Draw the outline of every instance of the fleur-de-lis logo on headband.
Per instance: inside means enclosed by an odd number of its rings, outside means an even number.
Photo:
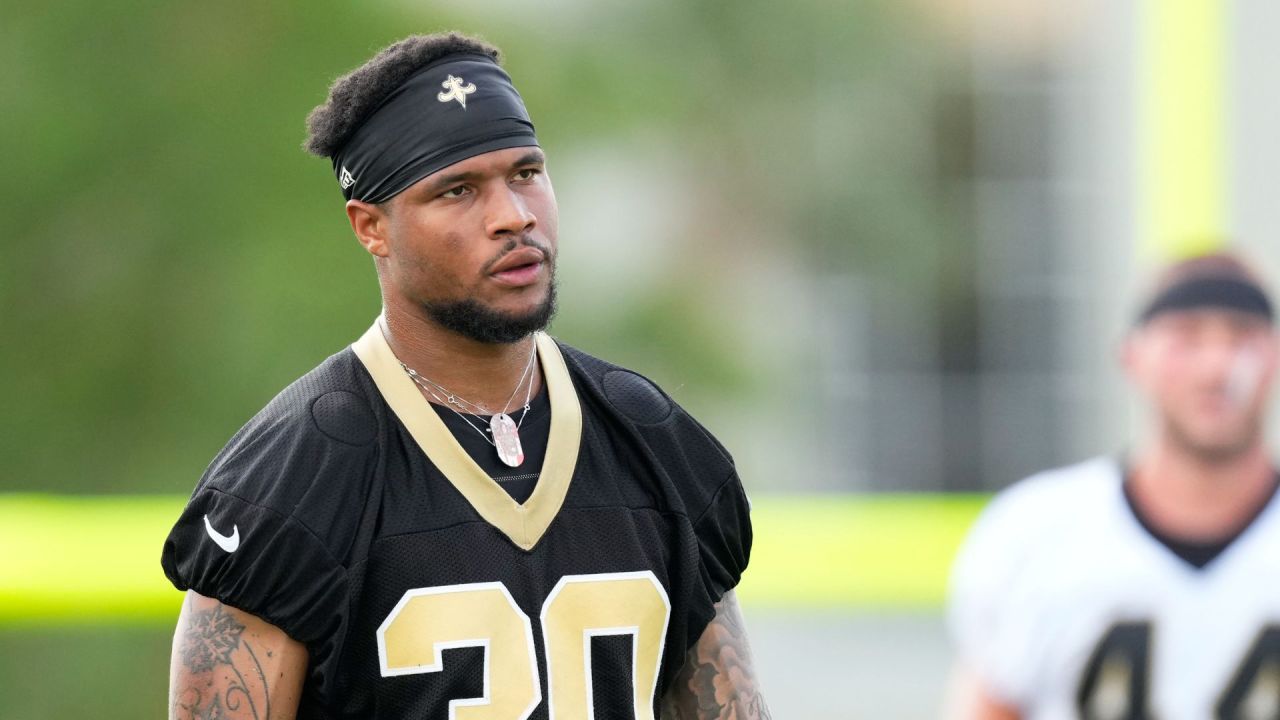
[[[447,103],[455,100],[466,110],[466,96],[476,91],[475,85],[470,83],[464,84],[464,80],[460,77],[449,75],[441,85],[449,91],[438,93],[438,100],[443,103]]]

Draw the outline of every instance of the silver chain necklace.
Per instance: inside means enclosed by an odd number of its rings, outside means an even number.
[[[524,460],[523,448],[519,437],[519,430],[529,412],[533,386],[532,373],[537,355],[537,346],[535,337],[527,364],[501,412],[492,415],[487,429],[483,430],[469,420],[466,414],[491,414],[485,406],[468,401],[419,373],[402,362],[401,367],[412,380],[440,404],[445,405],[496,449],[500,460],[510,467],[518,467]],[[525,385],[527,379],[528,383],[524,405],[518,424],[507,413],[520,387]],[[476,413],[467,408],[473,408],[482,412]]]

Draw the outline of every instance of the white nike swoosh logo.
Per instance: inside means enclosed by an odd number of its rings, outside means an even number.
[[[211,524],[207,514],[203,517],[207,533],[210,537],[220,548],[229,553],[235,552],[239,546],[240,540],[238,525],[233,525],[233,533],[229,536],[223,535],[216,531]]]

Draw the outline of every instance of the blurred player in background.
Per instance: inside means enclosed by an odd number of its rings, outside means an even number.
[[[1280,501],[1276,501],[1277,471],[1264,441],[1264,417],[1279,353],[1271,300],[1255,273],[1230,254],[1215,254],[1177,262],[1162,273],[1122,348],[1125,372],[1151,409],[1149,432],[1138,449],[1126,458],[1102,458],[1028,478],[999,494],[971,531],[953,569],[949,619],[960,661],[949,701],[950,717],[968,720],[1029,718],[1107,720],[1280,719]]]

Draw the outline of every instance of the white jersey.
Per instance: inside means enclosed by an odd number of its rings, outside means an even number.
[[[1029,478],[1000,493],[981,516],[963,546],[953,569],[948,621],[962,662],[976,672],[989,694],[1022,710],[1025,719],[1163,720],[1233,718],[1280,719],[1280,499],[1273,498],[1243,534],[1201,569],[1177,556],[1139,524],[1123,494],[1121,469],[1113,459],[1099,459]]]

